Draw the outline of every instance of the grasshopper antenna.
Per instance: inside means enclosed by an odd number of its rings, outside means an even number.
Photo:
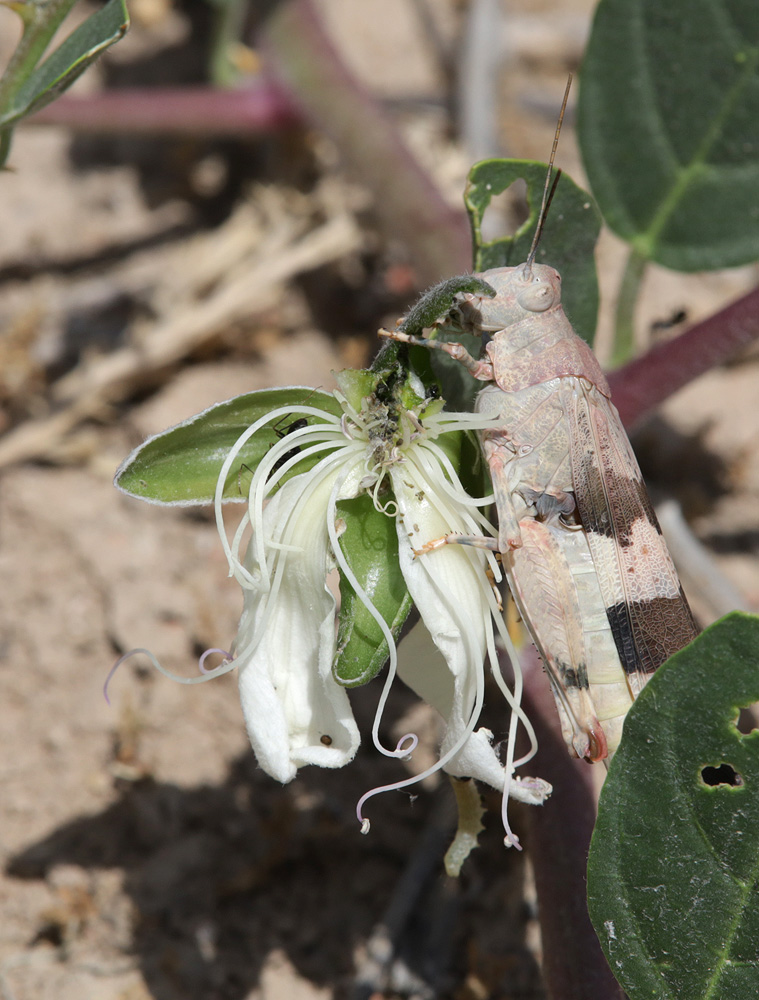
[[[573,74],[569,73],[552,146],[537,226],[526,262],[526,270],[528,274],[534,261],[537,249],[543,230],[549,204],[549,193],[552,197],[553,190],[552,181],[553,166],[571,86],[573,79]],[[560,171],[555,180],[560,176]]]

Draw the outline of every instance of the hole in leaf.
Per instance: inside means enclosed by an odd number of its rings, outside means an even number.
[[[717,766],[708,765],[703,768],[701,772],[701,777],[704,784],[711,786],[727,785],[733,787],[739,787],[743,785],[743,778],[729,763],[723,763]]]
[[[755,731],[759,730],[759,703],[755,703],[741,708],[739,714],[736,727],[742,735],[747,735]]]
[[[527,189],[526,181],[517,178],[505,191],[493,196],[484,214],[482,227],[483,231],[483,239],[487,242],[497,239],[513,236],[516,231],[526,220],[529,214],[526,197]]]

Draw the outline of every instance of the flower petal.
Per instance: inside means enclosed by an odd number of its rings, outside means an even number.
[[[440,651],[433,646],[426,630],[421,623],[404,638],[399,647],[398,675],[415,693],[439,712],[445,721],[446,727],[440,750],[441,757],[460,740],[465,731],[469,717],[462,712],[462,679],[454,676]],[[505,772],[492,745],[493,733],[483,728],[472,733],[460,749],[442,766],[446,772],[456,777],[473,777],[500,791],[504,788]]]
[[[440,500],[426,482],[418,480],[410,463],[393,480],[399,511],[397,523],[400,565],[410,592],[437,650],[420,648],[416,629],[400,644],[399,675],[416,693],[440,712],[447,724],[441,747],[441,757],[454,748],[471,726],[479,691],[484,685],[484,663],[487,646],[487,631],[490,627],[490,609],[482,588],[487,587],[485,553],[468,546],[446,545],[416,557],[413,550],[453,531],[468,532],[469,526],[449,510],[439,506]],[[482,729],[471,733],[461,747],[443,766],[446,771],[455,776],[476,778],[500,790],[504,787],[505,772],[492,746],[492,732]]]
[[[327,504],[338,472],[332,464],[326,474],[318,469],[289,480],[268,502],[263,515],[264,538],[288,547],[277,550],[270,563],[272,584],[246,590],[237,643],[240,658],[239,687],[247,731],[261,768],[283,783],[293,779],[298,767],[311,763],[326,767],[341,767],[352,759],[359,745],[359,735],[345,690],[335,682],[330,671],[335,648],[335,600],[325,581],[330,562],[326,521]],[[247,568],[255,579],[259,575],[252,542],[248,549]]]

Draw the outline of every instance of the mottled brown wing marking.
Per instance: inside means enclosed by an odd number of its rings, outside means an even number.
[[[561,389],[570,435],[570,456],[575,498],[581,522],[586,531],[600,587],[606,606],[616,608],[617,612],[609,621],[622,666],[628,676],[636,674],[640,666],[633,636],[632,622],[626,608],[625,593],[616,547],[615,529],[608,490],[628,488],[628,479],[619,484],[615,475],[608,485],[604,478],[595,435],[583,387],[579,380],[567,379]]]
[[[647,638],[649,656],[655,669],[668,659],[673,653],[687,645],[695,636],[697,630],[691,616],[682,614],[682,606],[689,610],[685,596],[681,589],[679,595],[674,598],[662,597],[629,605],[625,604],[607,608],[607,614],[614,634],[614,621],[621,615],[632,621],[633,630],[638,628],[640,622],[651,623],[644,633]]]
[[[580,520],[588,534],[588,540],[615,642],[634,695],[639,693],[650,674],[672,654],[696,636],[697,630],[658,524],[636,460],[615,408],[589,383],[579,380],[566,380],[575,383],[564,391],[570,428],[572,471]]]

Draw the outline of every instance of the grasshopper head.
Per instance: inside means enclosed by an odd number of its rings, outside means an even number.
[[[516,267],[505,267],[489,270],[477,276],[482,278],[496,290],[496,297],[478,299],[477,304],[470,303],[477,310],[480,328],[489,332],[502,330],[530,315],[543,313],[561,303],[561,277],[553,267],[541,264],[522,264]]]

